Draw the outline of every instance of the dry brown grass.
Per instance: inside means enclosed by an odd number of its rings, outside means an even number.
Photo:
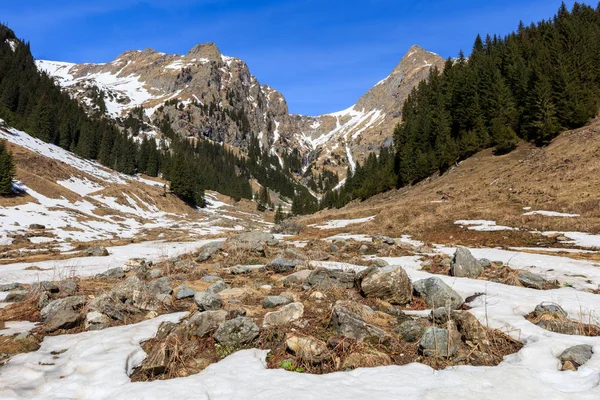
[[[358,232],[372,234],[386,234],[396,236],[407,233],[426,242],[517,246],[535,245],[544,239],[526,232],[532,230],[582,231],[600,234],[600,160],[597,156],[600,152],[600,121],[596,120],[586,127],[562,134],[544,149],[523,143],[512,153],[501,156],[494,156],[491,150],[485,150],[468,159],[441,176],[434,176],[411,187],[384,193],[362,202],[355,202],[339,210],[327,210],[301,219],[304,224],[321,223],[330,219],[350,219],[376,215],[375,221],[361,225],[353,225],[342,229],[325,231],[327,235],[340,232]],[[454,221],[460,219],[485,219],[494,220],[500,225],[523,228],[525,232],[486,232],[466,231],[455,225]],[[540,216],[524,216],[523,207],[546,210],[582,214],[577,218],[567,218]]]

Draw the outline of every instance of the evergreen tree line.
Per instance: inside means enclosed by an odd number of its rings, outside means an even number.
[[[0,196],[8,196],[13,194],[13,188],[12,183],[15,173],[15,167],[12,156],[11,152],[7,149],[3,140],[0,140]]]
[[[415,183],[439,171],[443,173],[456,162],[486,148],[495,147],[496,154],[504,154],[514,149],[520,139],[546,146],[561,130],[579,128],[597,115],[600,98],[600,4],[595,8],[576,2],[570,12],[563,2],[558,12],[552,19],[527,26],[520,23],[517,31],[502,38],[488,35],[483,41],[479,35],[475,40],[471,55],[467,60],[461,50],[457,59],[447,59],[443,71],[433,68],[428,79],[414,88],[403,106],[403,122],[396,127],[394,133],[394,154],[383,148],[378,157],[370,156],[363,167],[358,166],[340,190],[326,193],[320,207],[340,207],[355,199],[363,199],[394,187],[401,187]]]

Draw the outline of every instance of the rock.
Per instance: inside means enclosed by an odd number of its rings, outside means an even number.
[[[217,281],[211,285],[205,290],[210,293],[217,294],[225,290],[230,288],[231,287],[222,281]]]
[[[373,237],[372,238],[372,242],[375,243],[380,243],[388,245],[393,245],[396,243],[395,240],[388,236],[378,235]]]
[[[204,245],[200,247],[198,251],[198,255],[195,261],[201,263],[209,259],[218,251],[222,248],[222,242],[217,241],[215,242],[211,242]]]
[[[430,320],[435,323],[441,325],[446,323],[449,319],[452,310],[448,307],[440,307],[433,309],[430,314]]]
[[[376,259],[371,260],[370,264],[378,268],[384,268],[389,266],[389,263],[386,261],[378,258]]]
[[[462,338],[466,342],[470,342],[475,345],[487,346],[490,345],[486,328],[482,325],[474,315],[467,311],[454,311],[451,315],[459,333],[461,334]]]
[[[321,362],[325,359],[329,358],[330,356],[326,343],[323,342],[311,336],[303,336],[291,335],[286,341],[286,345],[288,350],[302,360],[302,361],[316,364]]]
[[[234,275],[238,275],[247,274],[252,272],[252,270],[250,266],[242,265],[238,265],[228,268],[224,268],[222,272],[227,273]]]
[[[234,348],[249,343],[259,335],[259,328],[253,321],[245,317],[238,317],[224,322],[220,324],[214,335],[214,339],[219,343],[223,345],[234,347]]]
[[[78,284],[76,280],[70,279],[69,280],[65,280],[58,282],[58,287],[61,294],[61,295],[72,296],[76,294],[78,289]]]
[[[179,300],[180,299],[190,298],[195,296],[196,291],[192,289],[185,285],[182,285],[178,287],[177,286],[176,291],[175,298]]]
[[[462,297],[438,277],[429,277],[431,278],[424,279],[414,282],[414,288],[417,292],[425,301],[432,308],[443,306],[447,306],[453,309],[458,309],[462,305],[463,301]]]
[[[221,280],[222,280],[222,278],[218,276],[204,276],[200,279],[203,281],[211,283]]]
[[[220,296],[216,294],[204,291],[202,292],[197,292],[194,297],[194,299],[200,311],[212,310],[216,310],[222,307],[222,300]]]
[[[172,279],[169,277],[162,277],[149,282],[148,286],[148,290],[153,294],[151,295],[157,296],[160,294],[165,294],[170,295],[173,291],[170,286]]]
[[[108,270],[95,276],[98,279],[120,279],[124,277],[125,277],[125,273],[121,267],[117,267]]]
[[[586,363],[591,358],[593,353],[593,349],[591,345],[583,344],[570,347],[566,349],[560,354],[559,358],[563,365],[563,369],[566,369],[564,364],[569,363],[577,369],[580,366]]]
[[[387,301],[392,304],[400,305],[404,305],[411,302],[413,290],[411,281],[404,269],[400,267],[398,267],[391,271],[378,270],[369,274],[361,280],[361,290],[365,297],[372,297],[381,299]]]
[[[47,228],[43,225],[34,223],[29,225],[29,229],[34,230],[43,230]]]
[[[129,304],[123,303],[119,300],[115,300],[115,298],[105,293],[91,300],[88,304],[88,310],[97,311],[108,316],[112,319],[120,321],[124,321],[125,317],[124,313],[135,313],[140,311],[137,308]]]
[[[51,299],[48,292],[42,292],[39,297],[38,300],[38,308],[41,309],[45,307],[51,300]]]
[[[93,246],[84,250],[85,255],[89,257],[95,257],[108,256],[109,254],[108,250],[105,247],[101,246]]]
[[[304,227],[299,224],[291,219],[287,219],[277,224],[271,229],[271,233],[278,234],[293,235],[297,235],[303,231]]]
[[[140,367],[142,372],[148,375],[159,375],[165,372],[170,360],[170,352],[168,351],[167,344],[164,342],[157,345],[158,346],[153,346],[147,356],[143,361]]]
[[[310,251],[309,250],[308,255],[311,260],[318,261],[325,261],[331,258],[331,255],[325,252],[319,251]]]
[[[534,310],[535,313],[548,313],[557,315],[559,317],[567,317],[568,315],[566,311],[561,307],[558,305],[554,303],[548,303],[544,302],[536,306]]]
[[[192,260],[186,259],[182,260],[179,260],[175,261],[174,266],[175,270],[181,270],[185,272],[194,271],[198,266],[198,264]]]
[[[551,320],[542,320],[536,323],[536,325],[542,328],[552,332],[568,335],[584,335],[585,333],[583,328],[578,324],[574,322],[567,321]]]
[[[228,311],[222,310],[211,311],[197,312],[192,316],[188,322],[188,330],[194,335],[201,338],[218,328],[228,317]]]
[[[359,352],[351,353],[344,361],[342,365],[342,370],[349,370],[359,368],[367,368],[381,366],[391,365],[392,361],[390,357],[386,354],[372,349],[369,349],[363,352]]]
[[[359,249],[359,253],[363,255],[367,254],[369,251],[369,247],[366,245],[361,245]]]
[[[155,268],[155,269],[150,270],[147,277],[150,279],[155,279],[161,276],[162,275],[162,271],[159,269]]]
[[[484,268],[488,268],[492,266],[492,262],[488,259],[484,258],[479,259],[479,261],[480,265]]]
[[[265,314],[263,321],[263,327],[275,326],[279,326],[287,324],[293,321],[297,320],[303,316],[304,310],[304,305],[300,302],[294,302],[281,307],[278,310]]]
[[[310,270],[302,270],[278,279],[278,281],[285,286],[300,286],[306,284],[310,275],[312,271]]]
[[[276,308],[280,306],[289,304],[294,301],[288,297],[280,296],[269,296],[264,299],[263,304],[263,308],[267,309],[270,308]]]
[[[423,335],[425,330],[424,326],[417,322],[412,320],[407,320],[400,324],[397,330],[399,334],[400,339],[407,342],[412,343],[419,341]]]
[[[540,290],[544,290],[548,282],[547,282],[545,278],[538,274],[532,273],[528,271],[519,271],[517,278],[518,282],[523,286],[527,288],[535,289]]]
[[[298,259],[290,259],[276,258],[269,263],[266,268],[271,271],[278,273],[285,273],[290,272],[294,270],[298,264],[302,264],[304,260]]]
[[[101,330],[109,327],[110,323],[110,319],[105,315],[96,311],[92,311],[87,313],[85,321],[84,326],[86,330]]]
[[[131,258],[125,262],[122,268],[123,272],[127,273],[128,272],[132,271],[145,270],[146,268],[146,260],[142,258]]]
[[[24,287],[19,283],[9,283],[7,284],[0,284],[0,292],[4,292],[11,291],[17,289],[22,290]]]
[[[483,267],[479,261],[474,257],[469,250],[465,248],[459,247],[456,251],[450,267],[450,272],[452,276],[473,278],[474,279],[480,276],[483,271]]]
[[[438,357],[450,357],[454,355],[458,349],[460,338],[460,334],[454,330],[450,335],[448,329],[429,326],[425,330],[419,344],[419,349],[423,355]]]
[[[309,297],[310,300],[316,301],[318,302],[323,300],[327,297],[324,294],[318,291],[316,291],[312,293],[311,294]]]
[[[329,289],[333,287],[338,287],[348,289],[355,287],[355,272],[347,272],[336,270],[331,270],[323,268],[317,268],[310,273],[307,280],[308,284],[317,289]]]
[[[44,325],[44,328],[46,332],[50,333],[60,329],[70,329],[78,326],[82,318],[82,314],[71,309],[62,309],[55,313],[50,315],[47,319]]]
[[[360,341],[373,337],[380,339],[388,334],[379,328],[366,322],[365,319],[375,314],[373,310],[366,306],[352,301],[337,301],[333,308],[330,325],[334,331],[344,336]]]
[[[273,286],[272,285],[264,284],[266,285],[261,285],[260,284],[259,289],[266,292],[270,292],[273,288]],[[257,284],[258,286],[258,283]]]
[[[169,336],[179,325],[175,323],[168,321],[162,321],[157,330],[156,337],[156,339],[161,340],[163,340]]]
[[[239,308],[235,308],[227,310],[227,320],[236,318],[240,316],[246,316],[247,312],[244,308],[238,307]]]
[[[152,319],[158,317],[159,314],[156,311],[152,310],[151,310],[144,316],[144,320],[147,320]]]
[[[111,291],[111,295],[123,302],[127,300],[137,308],[148,311],[156,310],[158,307],[158,303],[155,295],[150,292],[147,285],[136,276],[131,276],[115,286]]]
[[[25,290],[14,290],[10,292],[9,292],[5,299],[3,301],[8,303],[21,302],[25,300],[29,295],[29,291]]]
[[[252,290],[246,287],[240,288],[234,288],[226,289],[220,292],[219,291],[219,296],[224,300],[232,301],[233,300],[244,300],[253,295],[254,293]]]
[[[86,303],[86,296],[72,296],[68,297],[51,301],[45,307],[40,310],[40,316],[42,320],[46,320],[50,319],[54,315],[59,313],[62,311],[72,311],[81,309]]]
[[[226,243],[228,248],[232,250],[245,250],[259,253],[264,255],[264,246],[275,246],[279,243],[272,234],[264,232],[245,232],[247,233],[242,233],[231,238],[227,239]]]
[[[57,293],[60,291],[59,287],[55,284],[49,281],[41,281],[32,284],[29,290],[32,292],[44,292]]]
[[[308,259],[306,255],[296,248],[292,247],[284,249],[283,254],[283,258],[292,259],[297,259],[302,260],[304,261]]]
[[[330,251],[333,253],[337,253],[339,252],[339,248],[338,245],[334,244],[331,244],[330,247]]]

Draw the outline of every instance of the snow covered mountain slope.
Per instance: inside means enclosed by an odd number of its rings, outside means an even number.
[[[258,137],[263,147],[272,149],[274,154],[281,156],[292,149],[298,149],[305,171],[311,164],[311,171],[317,174],[325,167],[343,176],[347,167],[363,161],[370,153],[390,144],[394,125],[400,121],[402,105],[413,87],[428,76],[430,67],[442,68],[444,59],[417,46],[412,47],[388,76],[373,87],[352,106],[345,110],[315,117],[289,114],[286,100],[281,93],[265,85],[261,85],[242,60],[222,55],[214,43],[205,43],[194,47],[185,55],[170,55],[150,50],[125,52],[113,61],[105,64],[75,64],[41,60],[37,61],[38,68],[54,77],[61,86],[88,107],[90,111],[105,113],[112,118],[124,120],[128,116],[141,120],[141,130],[153,134],[166,124],[177,133],[188,138],[204,138],[246,149],[249,143],[248,137],[252,133]],[[136,112],[139,106],[144,113]]]
[[[15,157],[19,182],[14,185],[24,193],[20,196],[0,199],[0,258],[24,257],[33,254],[43,254],[55,251],[67,251],[89,242],[132,240],[145,240],[183,236],[192,238],[225,233],[229,231],[240,230],[249,222],[263,221],[259,215],[238,213],[235,207],[228,205],[224,197],[214,192],[207,193],[208,208],[200,210],[192,209],[176,197],[166,192],[166,182],[135,176],[129,176],[112,171],[95,162],[83,159],[61,148],[41,141],[23,132],[0,124],[0,139],[6,140]],[[44,229],[36,229],[32,224],[42,225]]]

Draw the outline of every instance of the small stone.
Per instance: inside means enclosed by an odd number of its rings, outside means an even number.
[[[546,313],[555,314],[558,316],[563,317],[567,317],[568,315],[566,311],[561,307],[558,305],[554,303],[548,303],[544,302],[536,306],[534,310],[535,313]]]
[[[425,301],[432,308],[436,307],[447,306],[453,309],[459,309],[463,302],[462,297],[442,280],[438,277],[429,277],[431,278],[424,279],[414,282],[414,288],[416,291]]]
[[[291,303],[282,307],[275,311],[265,314],[263,321],[263,327],[274,326],[279,326],[284,325],[293,321],[297,320],[303,316],[304,311],[304,307],[302,303],[298,302],[294,303]]]
[[[0,292],[5,292],[17,289],[22,290],[24,287],[19,283],[10,283],[6,284],[0,284]]]
[[[158,317],[159,314],[156,311],[152,310],[153,311],[149,311],[144,317],[145,321],[146,320],[152,319]]]
[[[400,339],[407,342],[412,343],[419,341],[423,335],[425,330],[424,326],[417,322],[412,320],[407,320],[400,324],[397,330],[399,334]]]
[[[208,292],[197,292],[194,297],[194,299],[200,311],[212,310],[216,310],[222,307],[222,300],[220,296],[216,294]]]
[[[102,273],[96,275],[97,280],[98,279],[120,279],[122,278],[126,275],[121,267],[117,267],[108,270]]]
[[[315,288],[320,289],[329,289],[333,287],[338,287],[348,289],[355,287],[355,280],[356,276],[354,272],[347,272],[336,270],[331,270],[323,268],[318,268],[310,272],[307,281],[308,283]]]
[[[384,268],[389,266],[389,263],[382,259],[379,258],[371,260],[370,264],[378,268]]]
[[[367,368],[390,365],[392,364],[391,358],[387,354],[371,349],[369,349],[363,352],[359,352],[351,353],[344,361],[342,365],[342,370],[350,370],[358,368]]]
[[[326,297],[322,292],[316,291],[310,294],[309,299],[319,302],[325,299]]]
[[[300,286],[308,282],[308,278],[312,271],[308,270],[302,270],[278,279],[278,282],[282,283],[285,286]]]
[[[283,273],[290,272],[294,270],[298,264],[302,264],[304,260],[298,259],[290,259],[276,258],[267,265],[267,269],[272,271],[276,273]]]
[[[288,350],[302,360],[306,362],[315,363],[319,363],[330,356],[326,343],[323,342],[313,337],[309,336],[304,337],[293,335],[286,340],[286,345]]]
[[[217,294],[223,291],[230,288],[231,287],[222,281],[217,281],[207,288],[206,291],[210,293]]]
[[[359,249],[359,253],[363,255],[367,254],[369,251],[369,247],[366,245],[361,245]]]
[[[156,337],[156,339],[161,340],[163,340],[169,336],[178,326],[178,324],[168,321],[162,321],[157,330]]]
[[[148,290],[152,295],[157,296],[160,294],[165,294],[170,295],[173,291],[170,286],[172,279],[169,277],[162,277],[151,281],[148,285]]]
[[[227,301],[232,302],[232,300],[244,300],[252,296],[255,293],[251,289],[246,287],[240,288],[231,288],[223,290],[218,294],[222,299]]]
[[[85,255],[91,257],[99,257],[108,256],[109,254],[108,250],[105,247],[101,246],[93,246],[84,250]]]
[[[263,304],[263,308],[267,309],[270,308],[276,308],[283,305],[286,305],[292,302],[294,300],[287,297],[281,296],[269,296],[264,299]]]
[[[448,307],[439,307],[432,310],[430,316],[430,320],[435,323],[441,325],[445,324],[449,319],[451,311],[453,311]]]
[[[486,328],[484,327],[474,315],[467,311],[454,311],[451,315],[453,320],[456,325],[458,331],[461,335],[464,341],[468,341],[476,345],[486,346],[490,345]]]
[[[218,276],[204,276],[200,279],[205,282],[214,283],[214,282],[222,280],[222,278]]]
[[[488,268],[492,266],[492,262],[488,259],[486,258],[483,258],[479,259],[479,261],[480,265],[484,268]]]
[[[161,276],[162,275],[162,271],[159,269],[155,269],[157,268],[150,270],[148,273],[148,278],[151,279],[155,279]]]
[[[518,282],[523,286],[527,288],[535,289],[540,290],[544,290],[548,283],[545,278],[538,274],[532,273],[528,271],[520,271],[517,278]]]
[[[46,229],[45,225],[34,223],[29,225],[29,229],[34,230],[42,230]]]
[[[576,369],[580,366],[586,363],[591,358],[593,353],[593,349],[591,345],[583,344],[570,347],[566,349],[560,354],[559,358],[563,364],[563,369],[565,369],[565,363],[571,362],[571,365],[575,364]]]
[[[220,250],[222,246],[222,242],[211,242],[202,246],[198,251],[198,257],[197,255],[196,261],[200,263],[204,262],[213,256],[216,252]]]
[[[442,357],[450,357],[454,355],[458,349],[460,341],[460,334],[454,330],[450,335],[448,329],[440,328],[429,326],[425,330],[423,335],[419,343],[419,348],[422,354],[427,356]]]
[[[10,303],[15,302],[21,302],[25,300],[29,295],[29,291],[25,290],[14,290],[10,292],[9,293],[4,300],[4,302]]]
[[[214,338],[218,343],[229,346],[236,347],[249,343],[259,335],[259,328],[253,321],[245,317],[238,317],[224,322],[220,324],[214,335]]]
[[[483,267],[479,261],[474,257],[468,249],[461,247],[457,249],[451,264],[450,272],[452,276],[473,278],[474,279],[480,276],[483,271]]]
[[[185,285],[182,285],[178,287],[177,286],[176,291],[175,298],[179,300],[180,299],[190,298],[195,296],[196,291],[192,289]]]
[[[193,315],[188,322],[188,328],[192,334],[201,338],[215,330],[224,322],[225,322],[228,316],[228,312],[224,310],[217,310],[211,311],[198,312]]]
[[[85,321],[84,326],[86,330],[101,330],[109,327],[110,323],[110,319],[105,315],[96,311],[92,311],[87,313]]]
[[[142,258],[131,258],[125,262],[122,268],[123,272],[127,273],[127,272],[140,270],[144,270],[146,267],[146,260]]]

